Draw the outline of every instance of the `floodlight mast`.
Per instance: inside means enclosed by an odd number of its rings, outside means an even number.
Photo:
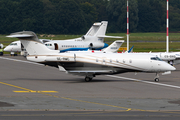
[[[166,51],[168,54],[169,50],[169,4],[168,0],[167,1],[167,28],[166,33],[167,31],[166,35],[167,33],[166,38]]]
[[[127,51],[129,51],[129,9],[128,0],[127,1]]]

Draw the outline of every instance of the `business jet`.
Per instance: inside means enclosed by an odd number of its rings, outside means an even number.
[[[122,38],[124,37],[114,36],[107,36],[105,35],[108,23],[107,21],[103,21],[100,23],[94,23],[87,33],[83,36],[79,38],[72,39],[66,40],[51,40],[45,39],[47,40],[41,39],[40,39],[49,49],[56,50],[60,50],[60,52],[73,51],[79,51],[91,49],[96,50],[100,50],[105,48],[108,47],[108,44],[104,43],[104,38]],[[4,51],[11,52],[19,52],[23,49],[23,45],[21,45],[20,41],[16,41],[12,43],[5,48]]]
[[[172,65],[172,66],[178,64],[180,64],[180,52],[168,52],[170,53],[164,52],[152,52],[154,53],[150,53],[156,55],[157,56],[164,61],[165,61]]]
[[[121,73],[130,72],[141,72],[156,73],[155,81],[159,81],[158,75],[157,73],[176,70],[177,69],[163,61],[154,55],[150,54],[146,54],[146,55],[131,53],[127,54],[111,53],[96,53],[88,52],[90,53],[76,52],[76,51],[69,53],[60,53],[59,50],[51,50],[49,49],[40,41],[35,33],[30,31],[21,31],[23,32],[19,32],[13,33],[6,37],[15,37],[21,40],[21,42],[29,54],[26,58],[31,61],[37,62],[42,64],[51,66],[59,68],[59,70],[71,74],[85,76],[85,81],[90,81],[97,75],[117,74]]]
[[[95,50],[100,50],[107,47],[109,45],[105,43],[104,42],[104,38],[122,38],[124,37],[114,36],[107,36],[105,35],[107,27],[108,22],[107,21],[103,21],[100,23],[94,23],[93,25],[86,34],[79,38],[72,39],[68,40],[66,40],[66,42],[59,40],[55,40],[45,43],[45,45],[49,48],[53,50],[60,50],[60,52],[71,51],[77,51],[88,50],[89,48]]]

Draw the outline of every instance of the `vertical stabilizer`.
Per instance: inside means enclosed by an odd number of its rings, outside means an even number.
[[[105,52],[112,52],[113,53],[118,51],[118,50],[124,42],[124,40],[118,40],[114,41],[111,45],[101,51]]]
[[[19,32],[13,33],[6,37],[15,37],[19,39],[30,56],[31,55],[45,55],[53,53],[57,52],[56,53],[59,51],[53,51],[48,48],[40,41],[35,33],[31,31],[21,31],[23,32]]]
[[[105,35],[108,23],[107,21],[103,21],[100,23],[94,23],[93,25],[86,34],[86,36],[94,36],[101,35]]]

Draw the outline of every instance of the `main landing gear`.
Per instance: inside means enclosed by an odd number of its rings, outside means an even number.
[[[87,82],[88,82],[92,80],[92,78],[91,77],[87,77],[86,75],[85,80]]]
[[[94,74],[93,76],[85,76],[85,80],[86,82],[90,82],[93,78],[94,76],[95,78]]]
[[[159,82],[159,76],[157,72],[156,75],[156,76],[154,80],[155,82]]]

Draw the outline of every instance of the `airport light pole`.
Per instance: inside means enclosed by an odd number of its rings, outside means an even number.
[[[129,51],[129,9],[128,0],[127,1],[127,51]]]
[[[168,0],[167,1],[167,28],[166,33],[167,31],[166,35],[167,33],[166,38],[166,51],[168,54],[169,50],[169,4]]]

